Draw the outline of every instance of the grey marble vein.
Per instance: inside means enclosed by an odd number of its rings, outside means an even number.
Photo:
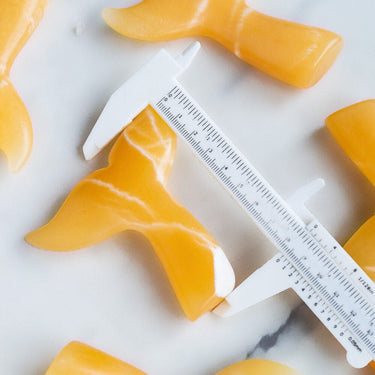
[[[306,334],[310,331],[314,329],[317,323],[313,315],[306,305],[302,303],[299,306],[292,310],[286,321],[275,331],[272,333],[264,335],[256,345],[252,349],[248,351],[246,355],[246,359],[252,358],[254,354],[257,350],[261,350],[262,352],[266,352],[277,345],[277,343],[281,337],[286,335],[290,331],[292,327],[298,326],[299,330],[301,330]]]

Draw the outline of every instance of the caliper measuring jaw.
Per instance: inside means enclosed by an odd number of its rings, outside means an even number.
[[[134,74],[116,91],[111,96],[104,109],[87,139],[83,147],[83,152],[86,160],[90,160],[94,157],[121,131],[143,110],[149,105],[156,109],[155,103],[170,89],[177,85],[176,77],[180,74],[190,65],[200,48],[200,42],[193,42],[181,54],[174,58],[163,49],[162,49],[147,63]]]
[[[213,312],[222,317],[230,317],[242,311],[282,292],[288,289],[293,289],[293,282],[280,267],[278,260],[282,255],[278,253],[253,273],[232,291],[226,298]],[[319,178],[303,186],[294,193],[287,201],[289,204],[299,216],[304,225],[308,226],[310,224],[317,221],[313,214],[307,208],[305,204],[310,198],[321,190],[325,185],[324,180]]]
[[[217,315],[223,317],[230,317],[244,310],[278,294],[288,289],[293,289],[296,293],[323,323],[347,351],[347,360],[352,367],[361,368],[367,365],[371,360],[371,356],[362,350],[353,338],[349,338],[350,345],[337,330],[345,330],[332,316],[329,310],[322,300],[314,296],[312,291],[309,292],[307,287],[302,289],[298,275],[291,275],[295,272],[282,254],[278,253],[253,273],[232,291],[221,304],[212,311]],[[289,205],[299,217],[301,223],[321,245],[323,249],[335,259],[347,273],[352,274],[355,281],[370,280],[365,273],[342,248],[305,205],[307,201],[325,186],[325,181],[319,178],[299,188],[287,201]],[[306,297],[306,292],[311,294]]]

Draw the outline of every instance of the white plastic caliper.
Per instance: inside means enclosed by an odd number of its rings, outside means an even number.
[[[317,180],[298,191],[286,203],[223,133],[176,80],[177,76],[189,66],[200,47],[200,43],[194,42],[178,58],[173,58],[164,50],[160,50],[153,58],[128,80],[112,95],[83,147],[85,158],[90,160],[147,106],[151,105],[176,133],[184,139],[194,152],[278,249],[279,253],[237,287],[215,311],[218,315],[229,316],[288,288],[293,288],[302,299],[347,351],[347,359],[353,367],[363,367],[375,358],[375,338],[374,334],[375,310],[374,283],[305,207],[304,202],[324,185],[323,180]]]

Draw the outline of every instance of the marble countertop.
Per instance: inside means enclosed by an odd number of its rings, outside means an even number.
[[[293,293],[288,291],[228,319],[221,319],[209,313],[192,324],[184,317],[160,264],[149,244],[135,233],[123,233],[95,246],[71,253],[55,253],[32,248],[23,239],[24,235],[49,220],[72,188],[86,174],[106,164],[108,149],[92,162],[84,161],[81,150],[84,141],[110,94],[160,47],[177,54],[188,44],[188,40],[151,44],[123,38],[110,30],[101,19],[101,10],[107,6],[121,6],[126,0],[52,0],[45,17],[14,65],[11,78],[29,110],[34,125],[35,143],[31,159],[18,175],[8,173],[5,158],[1,157],[0,208],[0,373],[12,375],[42,375],[59,350],[71,340],[80,340],[131,363],[152,375],[212,375],[221,368],[246,358],[266,358],[290,365],[305,375],[326,374],[354,375],[371,373],[370,369],[354,370],[346,363],[344,350]],[[316,177],[324,177],[328,186],[311,201],[310,208],[337,239],[343,242],[371,215],[375,207],[375,189],[355,167],[324,127],[324,119],[334,111],[360,100],[375,97],[375,29],[373,0],[352,1],[346,0],[253,0],[252,4],[259,10],[274,16],[326,28],[341,34],[345,41],[344,49],[331,70],[315,87],[307,90],[295,89],[279,82],[250,67],[213,42],[202,38],[203,49],[181,81],[202,106],[284,197]],[[275,251],[254,226],[251,221],[212,178],[184,144],[180,142],[169,185],[175,197],[199,219],[222,246],[234,267],[238,283],[266,261]]]

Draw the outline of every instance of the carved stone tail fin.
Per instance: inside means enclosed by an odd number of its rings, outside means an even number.
[[[200,223],[170,195],[166,188],[167,177],[174,158],[176,137],[166,124],[151,108],[146,108],[126,129],[119,137],[110,154],[110,165],[106,168],[94,172],[82,180],[72,191],[54,218],[43,227],[27,235],[26,240],[34,246],[57,251],[69,251],[92,245],[108,238],[117,233],[127,230],[136,230],[148,238],[163,265],[180,303],[188,318],[194,320],[204,313],[213,309],[234,287],[234,276],[232,268],[220,247]]]
[[[79,342],[72,342],[65,346],[55,359],[47,371],[45,375],[81,374],[114,375],[146,375],[145,373],[130,365],[105,353],[87,345]]]
[[[343,149],[356,165],[369,180],[375,186],[375,99],[370,99],[362,101],[341,109],[335,112],[326,118],[326,125],[329,130]]]
[[[375,281],[375,216],[373,216],[362,225],[347,242],[344,247],[348,253],[368,275],[371,279]]]
[[[155,1],[145,0],[134,6],[121,9],[105,8],[102,14],[105,21],[108,25],[121,34],[137,39],[151,41],[159,41],[169,39],[174,39],[197,35],[204,11],[209,0],[191,0],[188,2],[183,2],[171,0],[159,0]]]
[[[0,80],[0,148],[7,156],[9,168],[11,172],[18,172],[27,160],[31,152],[33,140],[31,120],[25,106],[12,85],[8,78],[3,76]]]
[[[205,36],[215,40],[224,46],[240,58],[266,73],[289,84],[302,88],[308,88],[317,83],[333,64],[342,48],[343,40],[341,36],[327,30],[283,20],[260,13],[248,6],[245,0],[233,1],[193,0],[184,1],[168,0],[144,0],[137,5],[122,9],[105,9],[103,13],[104,19],[108,25],[121,34],[132,38],[151,41],[167,40],[192,36]]]
[[[43,15],[46,6],[49,0],[37,0],[33,1],[4,1],[1,3],[0,18],[0,149],[7,155],[10,172],[15,172],[19,171],[30,155],[33,141],[31,120],[25,106],[12,85],[9,79],[9,73],[13,63],[18,54],[37,26]]]

